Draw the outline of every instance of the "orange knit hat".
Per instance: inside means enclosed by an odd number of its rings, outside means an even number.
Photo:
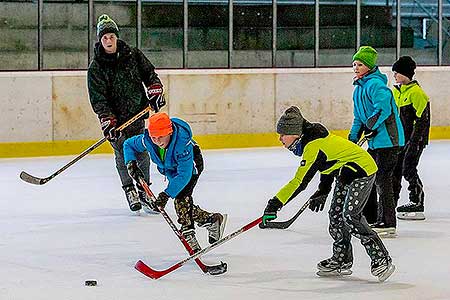
[[[148,129],[151,137],[159,137],[166,136],[172,133],[173,132],[172,123],[168,115],[164,112],[159,112],[154,114],[149,118]]]

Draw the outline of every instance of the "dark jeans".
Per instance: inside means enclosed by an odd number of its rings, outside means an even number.
[[[395,209],[397,205],[397,200],[394,196],[394,170],[397,164],[400,147],[390,147],[392,148],[369,149],[368,151],[375,161],[378,167],[378,170],[376,174],[375,185],[376,189],[372,188],[368,202],[363,212],[369,224],[378,222],[383,223],[388,227],[396,227],[396,216]],[[377,202],[377,193],[379,198]]]
[[[124,188],[128,186],[133,185],[133,179],[129,176],[124,160],[123,145],[126,139],[144,132],[144,127],[145,125],[144,120],[137,120],[136,122],[130,125],[122,131],[120,138],[116,141],[110,142],[114,150],[116,167],[123,187]],[[144,178],[148,184],[149,182],[149,178],[150,160],[149,156],[147,152],[143,152],[141,153],[136,153],[137,163],[140,168],[144,174]]]
[[[397,164],[394,171],[394,197],[397,203],[400,197],[402,175],[408,183],[409,197],[409,201],[421,205],[424,203],[424,198],[423,185],[419,177],[417,168],[421,156],[426,145],[416,144],[409,144],[402,149],[399,155]]]

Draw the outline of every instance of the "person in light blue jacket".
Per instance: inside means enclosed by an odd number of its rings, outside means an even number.
[[[396,222],[395,209],[397,205],[394,197],[392,179],[394,168],[397,162],[400,149],[404,146],[405,141],[403,128],[392,92],[387,85],[387,76],[381,73],[376,63],[377,53],[375,49],[369,46],[362,46],[353,57],[353,68],[355,75],[354,79],[353,106],[354,117],[349,136],[350,140],[357,143],[363,134],[368,140],[368,151],[376,161],[379,169],[376,176],[376,191],[380,197],[377,205],[376,192],[373,190],[364,213],[367,220],[379,234],[387,235],[392,237],[396,235]]]
[[[211,245],[222,237],[227,215],[216,213],[210,213],[193,204],[192,194],[204,166],[202,155],[199,147],[192,138],[192,132],[188,123],[178,118],[170,118],[164,111],[152,115],[149,119],[148,129],[142,134],[127,139],[124,144],[124,158],[129,174],[138,184],[143,175],[136,162],[137,154],[147,151],[152,162],[156,164],[158,170],[168,181],[167,187],[160,192],[155,202],[156,209],[164,208],[170,197],[174,199],[175,208],[178,218],[178,222],[181,226],[181,231],[193,250],[197,251],[201,249],[195,236],[194,221],[198,225],[207,229],[209,234],[209,241]]]

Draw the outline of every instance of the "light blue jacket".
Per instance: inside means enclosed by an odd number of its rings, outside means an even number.
[[[162,161],[159,155],[159,147],[153,143],[147,130],[142,134],[129,138],[123,144],[125,164],[132,160],[136,160],[136,153],[141,152],[148,151],[152,162],[156,164],[159,172],[163,175],[167,177],[169,183],[164,192],[172,198],[175,198],[188,183],[195,172],[194,163],[192,132],[188,123],[178,118],[171,118],[173,131],[166,153],[164,161]]]
[[[369,149],[387,148],[397,146],[404,146],[405,142],[404,133],[395,101],[392,92],[387,85],[387,76],[381,73],[377,66],[372,72],[354,82],[353,103],[353,109],[354,117],[349,136],[350,140],[357,143],[365,127],[376,131],[376,135],[368,141],[368,145]]]

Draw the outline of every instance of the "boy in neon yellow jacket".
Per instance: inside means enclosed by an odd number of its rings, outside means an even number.
[[[409,203],[401,206],[397,207],[397,218],[409,220],[424,220],[424,199],[423,184],[419,177],[417,168],[421,155],[429,140],[430,116],[430,105],[429,98],[425,93],[417,81],[413,79],[415,73],[416,63],[410,56],[402,56],[393,64],[392,69],[396,83],[393,89],[393,94],[400,113],[400,117],[403,125],[406,144],[399,156],[397,165],[394,171],[394,194],[397,202],[400,197],[401,183],[402,175],[409,184]]]
[[[368,199],[374,181],[377,168],[375,161],[365,150],[350,141],[330,133],[324,126],[318,123],[311,123],[303,118],[298,107],[292,106],[286,110],[277,123],[277,132],[280,136],[279,138],[285,147],[301,158],[300,165],[293,179],[283,187],[279,191],[273,198],[269,200],[263,215],[263,224],[276,218],[278,210],[304,190],[317,171],[321,173],[320,183],[317,191],[311,196],[309,208],[314,211],[322,211],[331,188],[334,178],[337,178],[329,213],[329,232],[334,241],[332,257],[318,263],[318,276],[350,275],[353,262],[351,239],[351,234],[360,240],[371,260],[371,273],[381,281],[386,280],[395,270],[391,257],[377,234],[370,228],[362,214],[363,209]]]

